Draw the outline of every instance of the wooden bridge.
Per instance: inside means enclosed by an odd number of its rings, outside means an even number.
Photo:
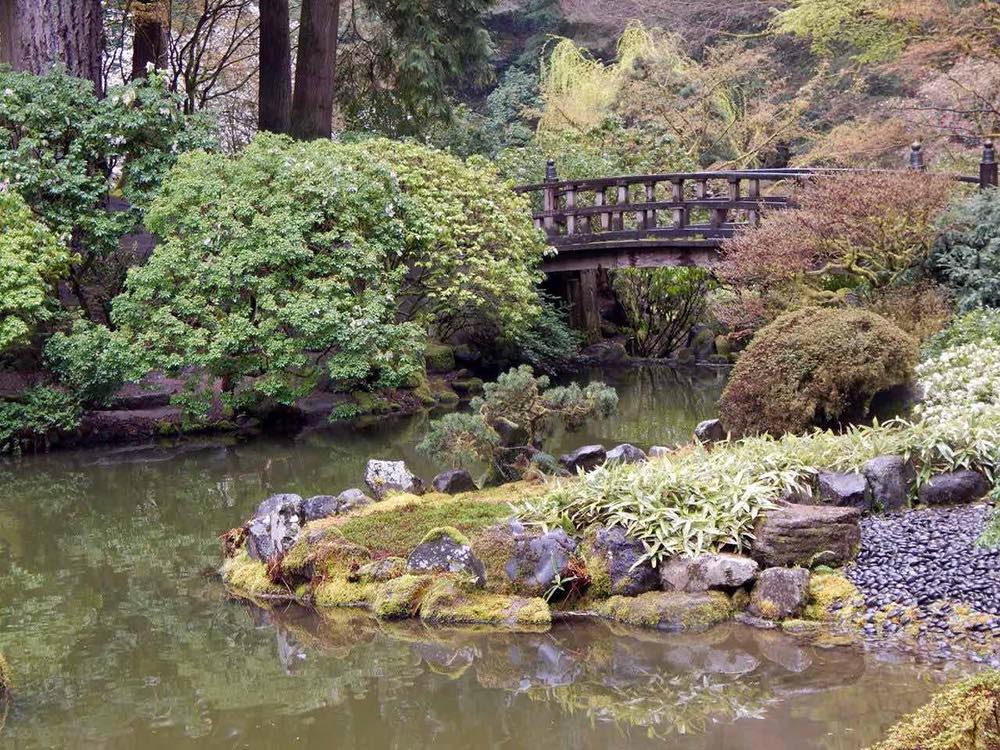
[[[545,182],[516,188],[521,193],[535,194],[539,210],[534,215],[536,225],[546,233],[549,243],[557,252],[542,264],[547,273],[591,271],[601,268],[713,265],[724,240],[746,227],[756,225],[764,211],[786,208],[791,203],[792,187],[806,179],[858,170],[828,169],[762,169],[655,174],[580,180],[558,180],[555,162],[549,160]],[[984,146],[979,176],[954,175],[955,180],[984,187],[997,185],[997,160],[994,145],[988,140]],[[919,142],[911,147],[910,169],[923,169],[923,153]]]

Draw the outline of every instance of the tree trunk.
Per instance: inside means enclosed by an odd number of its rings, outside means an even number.
[[[291,113],[291,132],[297,138],[305,140],[332,137],[333,104],[335,85],[335,70],[339,23],[340,0],[303,0],[302,4],[294,90]]]
[[[148,2],[136,2],[132,10],[133,20],[133,49],[131,79],[136,80],[146,77],[150,65],[156,69],[165,69],[167,65],[167,42],[166,35],[167,9],[164,0],[155,0]]]
[[[279,133],[289,133],[290,127],[292,86],[291,79],[291,53],[289,0],[260,0],[259,65],[259,130]]]
[[[5,39],[0,48],[14,68],[39,74],[46,72],[57,64],[63,65],[69,74],[93,81],[99,95],[103,94],[101,59],[103,29],[101,0],[0,0],[3,9],[0,13],[0,31]]]

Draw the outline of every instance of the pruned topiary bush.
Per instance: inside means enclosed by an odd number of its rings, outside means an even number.
[[[864,310],[807,308],[783,315],[758,333],[740,358],[721,400],[721,416],[726,428],[735,435],[771,434],[778,435],[865,417],[874,395],[909,381],[918,358],[918,342],[881,316]]]

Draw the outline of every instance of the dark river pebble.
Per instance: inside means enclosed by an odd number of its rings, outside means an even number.
[[[917,641],[941,658],[953,658],[956,648],[973,660],[1000,666],[1000,653],[992,643],[1000,634],[1000,551],[981,547],[978,543],[992,508],[983,505],[918,510],[882,516],[867,517],[862,522],[862,545],[857,561],[847,568],[847,577],[858,587],[865,599],[864,633],[871,637],[891,635],[905,628],[911,632],[915,624],[918,630]],[[962,605],[990,617],[957,625],[955,607]]]

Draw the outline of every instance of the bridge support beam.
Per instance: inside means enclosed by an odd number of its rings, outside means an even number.
[[[601,319],[597,295],[597,271],[593,269],[570,272],[564,275],[565,281],[566,296],[570,305],[570,317],[573,328],[583,333],[588,344],[598,342],[601,338]]]

